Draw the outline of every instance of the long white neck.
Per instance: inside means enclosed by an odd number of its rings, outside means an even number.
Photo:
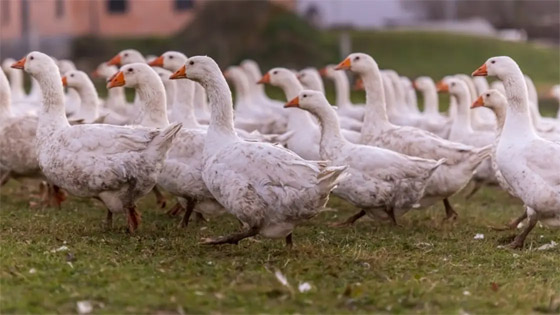
[[[361,138],[363,144],[365,139],[376,135],[378,131],[391,126],[387,116],[385,98],[385,94],[383,88],[382,77],[376,64],[373,68],[366,72],[361,74],[362,80],[363,80],[366,93],[366,100],[364,120],[362,127]]]
[[[166,97],[166,93],[162,81],[158,79],[156,80],[149,80],[149,82],[141,82],[136,88],[136,94],[141,104],[140,125],[153,128],[164,128],[168,126],[169,122],[167,114]]]
[[[11,93],[9,83],[3,71],[0,68],[0,120],[12,116],[11,105]]]
[[[406,99],[410,109],[415,113],[418,114],[420,113],[418,106],[418,104],[415,90],[411,88],[406,88]]]
[[[470,96],[464,91],[466,93],[460,93],[454,94],[457,100],[457,112],[456,116],[453,121],[454,126],[459,128],[463,131],[470,132],[474,132],[471,125],[470,104]]]
[[[393,86],[390,80],[386,75],[384,77],[382,74],[383,84],[383,89],[385,94],[385,98],[386,110],[389,120],[390,121],[396,118],[400,115],[396,103]]]
[[[194,88],[195,90],[194,82],[186,79],[184,80],[176,80],[177,84],[177,88],[176,92],[175,103],[173,106],[173,115],[177,115],[178,121],[182,122],[184,128],[200,128],[201,126],[196,119],[194,111]]]
[[[97,92],[92,82],[88,80],[87,82],[83,82],[80,86],[75,88],[79,95],[81,100],[79,113],[77,117],[81,119],[85,119],[87,121],[92,121],[96,119],[99,115],[99,111],[98,104],[99,101]]]
[[[116,87],[114,88],[108,89],[107,99],[106,102],[111,105],[117,104],[121,105],[126,103],[125,91],[124,88],[120,87]]]
[[[497,106],[492,108],[493,111],[496,117],[496,133],[498,137],[501,135],[504,127],[506,116],[506,108],[507,104],[503,104],[503,106]]]
[[[336,113],[334,109],[328,104],[324,104],[326,105],[315,109],[312,112],[318,119],[321,129],[320,151],[321,158],[330,158],[330,153],[334,147],[339,147],[344,144],[348,142],[341,134],[339,121]]]
[[[423,90],[422,90],[424,102],[424,113],[431,115],[435,115],[439,114],[439,101],[436,89],[434,82],[430,80],[428,86]]]
[[[537,137],[530,116],[528,105],[528,91],[522,74],[520,70],[499,79],[503,82],[509,106],[506,117],[503,133],[505,135],[512,135],[518,139],[530,137]]]
[[[60,75],[56,68],[51,71],[42,72],[34,76],[38,81],[42,91],[43,98],[41,110],[39,116],[37,131],[37,143],[39,147],[46,142],[47,138],[55,131],[61,129],[70,127],[66,116],[64,102],[64,93]]]
[[[304,128],[308,128],[310,126],[316,126],[314,121],[309,113],[305,111],[295,110],[289,110],[288,113],[288,122],[287,126],[288,130],[296,130]],[[283,90],[287,100],[289,101],[298,96],[301,91],[303,91],[303,87],[296,77],[294,75],[287,78],[280,83],[279,87]]]
[[[195,98],[194,96],[195,112],[202,114],[210,112],[209,111],[207,96],[206,91],[202,85],[198,83],[195,82]]]
[[[211,114],[210,124],[208,130],[205,145],[205,156],[213,155],[221,148],[232,142],[240,140],[235,133],[232,98],[231,92],[224,77],[220,73],[216,73],[211,76],[207,77],[202,83],[208,94],[210,106]]]
[[[341,108],[347,107],[351,105],[350,94],[350,87],[348,78],[345,72],[341,71],[334,71],[332,78],[333,78],[335,87],[336,97],[336,105]]]
[[[244,74],[237,70],[232,70],[230,77],[233,83],[235,89],[236,95],[236,109],[242,111],[249,111],[254,109],[253,103],[251,102],[250,93],[250,89],[248,80]]]

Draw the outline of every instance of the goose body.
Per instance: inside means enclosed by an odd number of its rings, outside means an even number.
[[[291,244],[291,234],[294,226],[316,215],[326,203],[330,192],[335,186],[345,167],[330,167],[324,162],[306,161],[290,151],[273,144],[242,141],[234,132],[231,94],[217,64],[210,57],[196,56],[188,59],[186,65],[176,73],[174,77],[194,79],[202,84],[208,93],[211,107],[211,121],[204,147],[204,156],[203,179],[211,193],[227,210],[238,218],[248,228],[243,232],[216,239],[208,240],[207,244],[237,243],[240,239],[258,234],[273,238],[286,237],[287,242]]]
[[[439,111],[439,101],[435,84],[431,78],[426,76],[418,77],[414,82],[414,87],[423,94],[424,104],[424,109],[422,118],[419,127],[435,134],[444,139],[448,139],[451,126],[451,120],[447,117],[443,116]]]

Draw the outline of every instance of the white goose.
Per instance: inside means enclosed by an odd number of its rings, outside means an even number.
[[[542,117],[539,110],[539,103],[537,91],[533,81],[529,76],[525,75],[524,76],[528,91],[529,103],[531,117],[533,121],[533,124],[538,132],[549,134],[547,138],[552,138],[553,140],[560,139],[560,125],[554,118],[546,117]]]
[[[431,78],[426,76],[421,76],[414,80],[413,86],[422,93],[424,102],[424,109],[422,117],[419,127],[423,129],[431,132],[445,139],[448,139],[451,126],[451,120],[443,115],[439,112],[439,101],[435,84]]]
[[[157,176],[161,170],[165,157],[173,139],[181,127],[179,123],[161,131],[152,128],[126,127],[94,124],[70,126],[65,115],[61,79],[54,62],[49,56],[39,52],[31,52],[11,67],[23,69],[39,81],[44,96],[37,129],[37,143],[36,147],[39,165],[49,181],[61,187],[76,196],[99,198],[108,207],[107,224],[111,225],[113,212],[127,211],[129,230],[134,231],[139,224],[140,218],[135,205],[136,200],[149,192],[155,185]]]
[[[321,158],[330,161],[335,165],[348,165],[348,172],[351,176],[342,179],[332,192],[362,209],[340,225],[351,224],[361,217],[367,214],[374,217],[389,218],[396,224],[396,216],[401,215],[415,206],[422,197],[429,178],[435,170],[443,162],[412,157],[382,148],[351,143],[341,136],[337,115],[322,93],[314,91],[305,90],[284,107],[297,107],[309,111],[318,118],[321,126],[321,137],[320,144]]]
[[[408,106],[413,113],[421,118],[421,113],[418,106],[418,102],[415,90],[413,86],[412,82],[408,77],[404,76],[400,76],[400,81],[402,86],[403,86],[405,93],[405,100],[408,105]]]
[[[186,228],[192,213],[209,215],[213,216],[224,212],[223,207],[217,203],[206,187],[202,178],[204,140],[207,132],[202,128],[193,128],[189,129],[183,128],[176,137],[166,159],[162,170],[157,179],[158,185],[173,195],[177,197],[182,208],[187,209],[180,224]],[[170,125],[167,113],[164,87],[154,68],[142,63],[134,63],[123,66],[110,83],[111,88],[121,86],[134,88],[140,100],[139,104],[142,104],[139,125],[156,128],[166,128]],[[174,214],[181,210],[174,207],[169,212]],[[173,107],[181,112],[182,108]],[[171,80],[175,83],[179,81]]]
[[[24,102],[26,98],[25,92],[23,86],[24,80],[23,73],[15,69],[11,68],[11,65],[17,60],[10,58],[6,58],[2,63],[2,68],[7,74],[9,78],[9,84],[12,102],[16,103],[19,102]]]
[[[476,130],[485,130],[491,132],[495,131],[495,118],[493,114],[488,109],[484,108],[477,108],[468,112],[470,113],[471,119],[472,128]],[[471,77],[465,74],[457,74],[451,77],[464,81],[463,82],[467,85],[469,98],[469,105],[476,100],[478,96],[476,88],[474,83]]]
[[[314,121],[312,116],[308,113],[304,111],[290,111],[287,129],[293,133],[292,137],[287,142],[287,147],[296,153],[302,158],[310,160],[320,160],[319,148],[320,132],[318,124]],[[279,87],[283,90],[287,100],[290,100],[297,96],[303,89],[295,74],[289,70],[284,68],[273,68],[267,72],[258,83],[266,83]],[[354,131],[342,130],[343,136],[352,142],[357,143],[360,137],[359,133]]]
[[[350,84],[347,75],[343,72],[334,70],[335,65],[328,65],[319,71],[322,76],[326,77],[334,81],[336,98],[335,103],[337,107],[336,111],[339,116],[346,116],[363,122],[364,110],[363,104],[352,104],[350,97]]]
[[[448,92],[456,98],[457,102],[457,115],[451,125],[450,133],[448,139],[452,141],[469,145],[476,147],[484,147],[493,144],[495,137],[495,132],[489,132],[481,130],[474,130],[471,124],[471,117],[469,110],[471,103],[467,85],[462,80],[452,77],[438,83],[438,91],[443,92]],[[473,178],[475,185],[470,193],[466,197],[467,199],[471,197],[484,185],[494,185],[498,184],[491,163],[491,158],[489,157],[479,165]]]
[[[559,107],[557,113],[557,120],[559,120],[560,122],[560,85],[555,85],[551,88],[550,95],[553,97],[559,102]]]
[[[85,72],[77,70],[68,71],[62,78],[63,85],[76,90],[78,93],[80,100],[79,112],[72,116],[72,120],[80,120],[84,123],[104,123],[118,125],[124,125],[128,123],[129,119],[117,113],[100,108],[99,103],[99,98],[97,92],[93,83]]]
[[[75,89],[67,89],[64,98],[65,109],[66,113],[69,118],[73,119],[72,116],[78,114],[80,110],[80,104],[81,102],[78,93]],[[59,60],[55,60],[55,62],[58,67],[59,72],[62,77],[65,73],[76,69],[75,64],[69,60],[61,59]]]
[[[134,117],[134,107],[130,104],[126,100],[124,88],[112,88],[107,91],[107,97],[103,103],[103,107],[107,109],[115,112],[126,117]],[[111,78],[114,74],[118,72],[118,68],[115,66],[109,66],[105,61],[97,66],[95,70],[91,73],[92,78],[101,78],[106,81]]]
[[[196,56],[188,59],[186,65],[174,74],[174,78],[186,78],[195,80],[202,84],[208,93],[211,107],[211,120],[204,148],[204,160],[203,179],[211,193],[227,210],[238,218],[247,229],[242,232],[219,238],[206,240],[206,244],[236,243],[241,239],[259,234],[273,238],[285,237],[288,245],[292,243],[292,231],[296,225],[315,216],[325,205],[331,192],[346,167],[328,167],[326,162],[306,161],[290,151],[278,146],[270,144],[244,141],[236,135],[233,126],[233,116],[231,92],[218,66],[210,57]]]
[[[471,108],[475,108],[484,106],[492,110],[496,117],[497,126],[496,129],[496,135],[492,149],[492,168],[495,173],[496,178],[501,188],[508,192],[512,196],[517,198],[512,188],[504,178],[500,170],[496,161],[496,154],[497,148],[503,129],[506,117],[507,103],[506,97],[500,92],[494,89],[486,89],[472,105]],[[525,209],[522,215],[512,220],[503,228],[494,228],[500,230],[508,229],[512,230],[516,228],[520,222],[526,219],[527,215],[526,204]],[[478,79],[482,77],[474,77]]]
[[[503,176],[514,192],[527,206],[528,225],[515,239],[509,246],[515,248],[521,248],[528,234],[539,221],[548,226],[560,227],[560,144],[545,140],[536,133],[532,124],[529,111],[527,87],[522,72],[514,60],[507,56],[491,57],[474,72],[472,76],[496,76],[504,83],[508,105],[506,119],[496,152],[496,161]]]
[[[336,69],[347,69],[357,73],[362,77],[366,90],[366,111],[362,133],[362,143],[381,147],[412,156],[430,159],[446,159],[443,165],[437,169],[431,178],[422,201],[422,205],[428,205],[438,200],[443,200],[447,218],[455,218],[457,215],[447,199],[466,185],[471,179],[476,168],[490,153],[491,147],[476,148],[442,139],[424,130],[411,127],[396,126],[389,122],[385,108],[385,99],[381,75],[377,64],[373,58],[366,54],[360,53],[353,53],[338,65]]]
[[[311,90],[318,91],[325,94],[324,86],[320,75],[318,71],[314,68],[309,67],[298,72],[296,76],[304,88]],[[341,128],[358,132],[361,132],[362,122],[347,116],[339,115],[339,121]]]
[[[387,84],[389,89],[392,87],[394,98],[394,108],[396,111],[394,118],[396,124],[403,126],[419,126],[421,119],[418,112],[416,112],[407,104],[406,99],[406,93],[399,76],[397,72],[393,70],[383,70],[383,72],[386,76],[388,80]]]

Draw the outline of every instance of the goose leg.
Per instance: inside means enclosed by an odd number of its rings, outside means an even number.
[[[170,216],[175,216],[179,214],[180,212],[184,210],[180,203],[178,202],[165,213]]]
[[[161,209],[164,209],[166,205],[166,199],[165,197],[157,187],[158,186],[154,186],[154,187],[152,190],[156,198],[156,202],[158,206],[160,206]]]
[[[475,195],[475,193],[479,191],[479,190],[483,185],[483,183],[479,181],[474,181],[474,186],[473,188],[467,196],[465,196],[465,199],[468,200],[474,195]]]
[[[196,203],[196,201],[192,198],[187,198],[187,205],[186,210],[180,224],[181,227],[185,228],[188,226],[189,220],[190,217],[195,207]]]
[[[200,223],[204,222],[204,223],[209,221],[200,213],[198,212],[195,212],[195,222]]]
[[[394,208],[390,207],[389,206],[386,210],[386,212],[389,216],[393,225],[397,226],[399,225],[396,220],[394,212]]]
[[[343,227],[350,226],[356,221],[365,215],[367,215],[366,214],[365,210],[362,209],[357,213],[350,217],[346,220],[341,222],[331,224],[332,227]]]
[[[510,222],[503,227],[492,227],[493,230],[499,231],[514,230],[519,224],[521,222],[527,218],[527,212],[526,209],[523,213],[523,214],[516,218],[511,220]]]
[[[458,216],[457,212],[454,210],[449,201],[446,197],[443,201],[445,209],[446,216],[445,220],[455,220]]]
[[[286,243],[286,247],[290,248],[290,250],[293,246],[292,233],[288,234],[290,235],[287,235],[285,239]]]
[[[106,229],[111,229],[112,227],[113,218],[113,214],[108,208],[107,211],[105,225],[106,223]]]
[[[128,228],[130,233],[134,233],[134,232],[138,227],[141,221],[141,216],[139,212],[137,210],[135,205],[132,206],[127,208]]]
[[[529,234],[536,224],[538,220],[538,215],[534,212],[530,213],[532,214],[528,214],[529,221],[527,226],[520,234],[516,236],[513,242],[507,246],[513,249],[522,249],[524,244],[524,242],[528,234]]]
[[[248,230],[232,234],[228,236],[221,237],[215,238],[209,238],[202,242],[200,243],[203,245],[208,245],[231,244],[235,244],[237,245],[240,240],[257,235],[259,231],[259,227],[253,227],[249,229]]]

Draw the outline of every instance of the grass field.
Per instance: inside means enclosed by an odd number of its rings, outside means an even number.
[[[352,207],[339,199],[332,198],[329,206],[335,210],[327,211],[294,231],[294,249],[284,248],[283,242],[265,239],[244,240],[237,246],[208,247],[196,244],[203,237],[221,235],[238,230],[238,223],[229,216],[215,218],[207,223],[192,224],[186,231],[177,228],[178,218],[170,218],[157,208],[151,195],[143,199],[140,208],[144,218],[141,227],[134,236],[126,233],[124,216],[118,216],[112,230],[107,231],[102,225],[105,209],[96,201],[70,198],[61,209],[38,210],[27,207],[28,192],[17,183],[12,182],[1,190],[0,231],[0,313],[74,313],[77,301],[91,301],[94,313],[154,313],[161,314],[184,313],[337,313],[366,312],[427,313],[501,313],[560,312],[560,247],[545,251],[535,249],[552,241],[560,242],[557,232],[537,227],[528,237],[525,251],[515,251],[497,248],[510,240],[515,232],[495,232],[488,227],[505,222],[521,211],[521,205],[501,191],[490,188],[484,189],[469,202],[459,195],[451,199],[461,217],[454,223],[442,222],[443,210],[439,204],[427,210],[407,214],[400,221],[402,228],[365,220],[350,228],[331,228],[327,225],[353,213]],[[290,287],[282,285],[274,275],[277,270],[287,277]],[[311,291],[300,293],[297,285],[305,282],[311,284]],[[484,234],[484,239],[474,240],[476,233]],[[69,249],[58,251],[63,245]]]

